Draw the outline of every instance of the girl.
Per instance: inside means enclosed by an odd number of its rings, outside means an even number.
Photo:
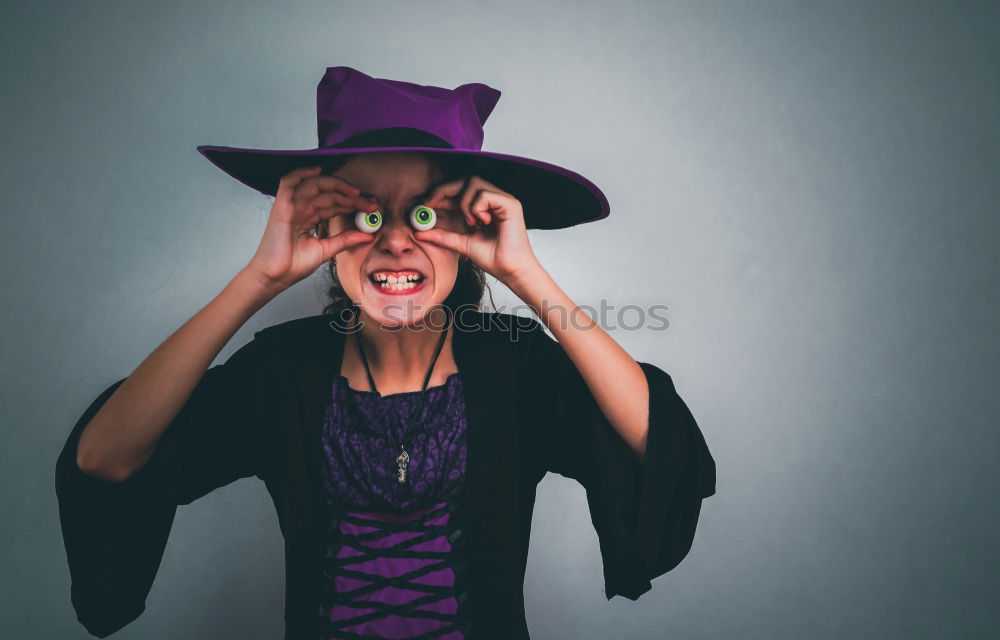
[[[555,228],[605,217],[606,201],[589,181],[553,165],[479,150],[481,127],[500,93],[479,83],[450,90],[374,78],[345,67],[333,67],[319,84],[320,148],[306,153],[199,148],[230,175],[276,197],[255,255],[222,292],[157,348],[131,375],[106,389],[77,421],[57,464],[57,490],[78,618],[100,638],[138,618],[160,561],[176,508],[242,477],[260,477],[274,500],[286,546],[285,638],[528,638],[523,605],[523,581],[535,487],[548,470],[579,480],[585,488],[604,563],[606,595],[635,599],[651,588],[650,580],[678,565],[691,546],[702,499],[715,493],[715,465],[700,431],[665,371],[634,359],[572,302],[540,264],[528,241],[527,228]],[[263,304],[327,263],[331,271],[330,303],[323,314],[267,327],[220,366],[208,367],[231,337]],[[508,286],[542,320],[480,310],[486,273]]]

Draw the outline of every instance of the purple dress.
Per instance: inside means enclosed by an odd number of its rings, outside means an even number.
[[[427,388],[422,407],[409,430],[409,463],[406,484],[398,484],[396,461],[403,429],[419,398],[419,391],[385,395],[351,388],[346,377],[335,375],[322,433],[326,464],[322,476],[329,503],[338,502],[341,508],[331,512],[324,571],[324,601],[320,608],[321,638],[419,638],[462,639],[470,628],[461,608],[465,601],[465,539],[457,510],[466,469],[466,421],[460,374],[454,373],[444,384]]]

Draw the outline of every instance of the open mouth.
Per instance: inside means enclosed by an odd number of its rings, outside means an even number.
[[[414,270],[393,271],[377,270],[369,274],[368,278],[372,285],[381,292],[390,293],[407,293],[412,292],[422,287],[426,279],[420,271]]]

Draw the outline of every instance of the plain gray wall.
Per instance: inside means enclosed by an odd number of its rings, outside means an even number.
[[[525,590],[529,626],[535,638],[988,638],[998,633],[997,369],[1000,10],[989,2],[299,2],[121,2],[5,3],[2,25],[3,231],[2,395],[3,411],[0,634],[9,638],[86,638],[74,617],[53,485],[54,461],[74,420],[101,390],[125,374],[221,289],[254,252],[270,202],[219,171],[194,151],[197,144],[304,149],[315,145],[315,86],[327,66],[351,65],[371,75],[450,87],[479,80],[504,92],[486,127],[486,148],[557,162],[590,177],[608,193],[613,213],[605,221],[558,232],[531,232],[537,254],[579,304],[669,304],[670,329],[612,333],[636,357],[667,369],[698,420],[718,464],[718,494],[706,501],[691,555],[636,602],[603,597],[599,551],[580,486],[553,474],[540,485]],[[146,612],[116,638],[281,638],[284,575],[280,532],[263,483],[245,479],[180,509]],[[222,351],[220,362],[263,326],[321,311],[324,279],[318,273],[263,308]]]

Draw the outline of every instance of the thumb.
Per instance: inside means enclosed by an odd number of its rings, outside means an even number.
[[[321,263],[329,261],[336,255],[342,251],[374,241],[374,235],[354,230],[349,230],[330,237],[318,239],[321,249]]]
[[[413,234],[418,240],[429,242],[437,246],[452,250],[466,257],[471,258],[471,251],[472,247],[470,235],[462,234],[437,228],[427,230],[417,231]]]

